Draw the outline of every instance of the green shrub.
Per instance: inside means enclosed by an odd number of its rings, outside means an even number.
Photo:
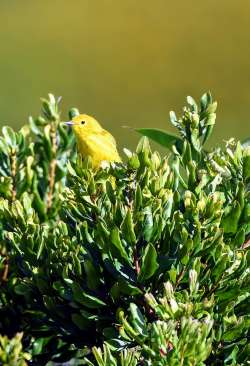
[[[5,126],[0,142],[0,194],[1,240],[0,263],[1,283],[0,306],[0,333],[12,336],[18,331],[24,331],[23,346],[31,353],[34,364],[41,365],[59,363],[107,366],[160,365],[245,365],[249,359],[249,270],[250,198],[249,184],[250,172],[250,148],[230,139],[223,150],[218,148],[209,153],[203,146],[211,133],[215,120],[216,105],[209,94],[204,94],[199,107],[190,96],[180,120],[171,112],[171,120],[180,132],[180,138],[161,130],[143,129],[137,130],[170,149],[169,155],[163,158],[156,152],[152,152],[146,137],[142,138],[135,153],[125,150],[127,161],[96,171],[91,170],[91,161],[77,156],[72,132],[60,124],[59,102],[51,94],[48,100],[43,100],[43,116],[32,120],[17,133]]]
[[[0,336],[0,362],[2,366],[26,366],[28,365],[26,361],[30,359],[30,355],[27,353],[22,352],[22,345],[21,341],[22,337],[22,333],[18,333],[15,337],[10,340],[5,336]]]

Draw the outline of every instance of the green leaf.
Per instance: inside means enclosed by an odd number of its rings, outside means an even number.
[[[208,106],[208,105],[212,103],[212,96],[210,92],[206,92],[208,93],[204,93],[201,98],[200,101],[201,108],[202,110],[206,110]]]
[[[9,147],[6,140],[5,141],[4,137],[1,136],[0,139],[0,150],[6,155],[8,155],[9,151]]]
[[[72,322],[76,325],[79,329],[84,330],[89,327],[90,322],[85,318],[80,315],[80,314],[75,313],[71,315]]]
[[[139,211],[142,205],[142,201],[143,197],[141,188],[139,184],[138,184],[136,188],[134,202],[134,209],[135,211]]]
[[[73,107],[73,109],[72,107],[69,111],[69,118],[72,119],[80,114],[78,109]]]
[[[225,210],[224,216],[222,220],[222,223],[225,233],[236,233],[238,228],[238,222],[240,218],[241,214],[241,208],[239,202],[235,201],[235,202]]]
[[[178,142],[180,144],[182,144],[182,140],[179,137],[169,133],[165,131],[160,129],[148,128],[138,128],[140,129],[136,129],[136,131],[145,136],[149,138],[163,146],[169,149],[171,149],[173,145],[174,145]]]
[[[143,226],[143,231],[144,237],[146,241],[150,241],[151,238],[154,230],[154,225],[152,212],[151,207],[147,207],[144,209],[145,217],[145,218]]]
[[[30,293],[30,294],[32,293],[32,289],[31,288],[28,284],[22,283],[18,284],[14,287],[14,289],[15,293],[19,295],[26,295]]]
[[[169,115],[170,119],[170,121],[172,124],[172,125],[176,127],[178,124],[178,120],[174,111],[170,111]]]
[[[248,155],[243,156],[243,175],[245,179],[246,179],[250,178],[250,154]],[[248,149],[249,151],[249,148]]]
[[[228,258],[227,254],[223,254],[212,270],[212,275],[215,279],[215,283],[217,281],[224,272],[228,265]]]
[[[102,355],[102,353],[100,349],[96,347],[93,347],[92,349],[92,353],[93,353],[97,362],[98,366],[106,366],[106,364],[103,360]]]
[[[37,254],[37,259],[39,259],[41,255],[45,245],[45,238],[42,234],[41,240],[40,238]]]
[[[192,111],[197,112],[198,112],[198,108],[197,104],[193,98],[194,97],[188,96],[187,97],[187,102],[190,106],[192,110]]]
[[[12,128],[8,127],[9,126],[4,126],[2,129],[2,133],[4,137],[7,144],[13,148],[17,147],[16,146],[16,135]]]
[[[118,280],[119,287],[119,291],[127,295],[142,295],[142,291],[137,287],[133,285],[125,279],[122,278]]]
[[[42,351],[44,347],[48,343],[49,339],[47,338],[36,338],[36,339],[33,344],[32,351],[32,355],[39,355]]]
[[[185,241],[180,251],[180,259],[181,259],[189,254],[193,247],[193,240],[189,238],[186,242]]]
[[[53,288],[57,291],[59,296],[60,296],[64,299],[69,300],[67,301],[72,301],[72,293],[71,289],[70,289],[64,284],[59,281],[55,281],[53,284]]]
[[[130,310],[132,317],[132,322],[135,330],[140,334],[145,337],[147,336],[147,328],[144,317],[143,316],[140,310],[136,304],[132,303],[130,303]]]
[[[79,303],[87,307],[87,308],[96,309],[106,305],[103,301],[96,297],[90,295],[85,292],[80,286],[80,285],[75,282],[72,284],[73,298],[74,300]]]
[[[128,162],[128,166],[132,169],[136,169],[135,170],[139,168],[140,166],[140,162],[138,156],[135,154],[131,154],[133,155],[129,158]]]
[[[239,337],[240,337],[242,333],[247,327],[247,322],[245,325],[243,320],[241,322],[224,333],[222,339],[223,337],[223,340],[227,341],[227,342],[235,340]]]
[[[157,262],[157,253],[155,248],[150,242],[145,249],[141,262],[141,267],[138,278],[139,281],[142,282],[148,279],[153,276],[153,275],[158,268],[159,266]]]
[[[114,189],[110,181],[107,181],[106,184],[106,188],[107,194],[112,204],[115,204],[116,202],[116,198],[115,194]]]
[[[124,236],[126,240],[129,244],[134,245],[136,242],[136,236],[134,230],[134,226],[133,221],[132,214],[130,209],[128,209],[125,217],[122,224],[121,228],[124,234]]]
[[[119,229],[116,227],[111,230],[110,238],[111,242],[118,250],[122,258],[124,258],[130,265],[130,261],[127,253],[121,241],[120,236]]]
[[[87,283],[88,287],[92,290],[97,290],[100,284],[100,275],[98,269],[91,260],[87,259],[86,259],[83,264],[84,264],[84,268],[87,276]]]
[[[211,115],[215,114],[215,113],[217,109],[217,103],[216,101],[210,104],[209,105],[207,108],[207,112]],[[206,123],[206,125],[210,124],[210,122],[211,122],[212,126],[214,123],[213,119],[214,117],[213,115],[212,119],[209,123]]]
[[[245,229],[242,227],[236,234],[235,238],[234,243],[236,247],[239,247],[244,243],[245,239]]]
[[[74,266],[73,266],[75,274],[76,274],[76,276],[80,277],[82,274],[82,270],[81,263],[78,257],[74,252],[72,255],[72,259]]]

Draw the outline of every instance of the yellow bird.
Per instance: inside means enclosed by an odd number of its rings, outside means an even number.
[[[107,131],[92,117],[85,114],[81,114],[74,117],[71,121],[65,123],[72,126],[76,137],[78,149],[80,153],[83,157],[90,156],[92,160],[92,165],[94,169],[98,169],[100,167],[105,166],[105,162],[120,162],[122,161],[117,150],[115,138]]]

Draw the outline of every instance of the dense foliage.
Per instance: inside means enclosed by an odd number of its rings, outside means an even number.
[[[125,149],[125,161],[97,171],[92,170],[90,158],[77,157],[73,133],[60,123],[59,101],[49,94],[49,100],[43,100],[42,116],[36,119],[30,118],[29,123],[16,133],[10,127],[3,127],[0,142],[0,332],[4,337],[0,338],[0,357],[9,357],[10,349],[15,348],[14,355],[20,364],[49,365],[62,364],[67,361],[67,365],[129,366],[144,365],[246,365],[249,359],[249,295],[250,189],[250,148],[231,139],[223,149],[219,148],[209,152],[203,148],[214,126],[217,106],[209,93],[202,96],[199,107],[190,96],[180,119],[171,111],[171,121],[178,129],[180,138],[161,130],[143,129],[137,130],[170,149],[169,155],[163,158],[156,152],[152,152],[146,137],[141,138],[135,154]],[[23,332],[22,343],[20,334],[11,340],[19,332]],[[70,116],[78,112],[72,109]]]

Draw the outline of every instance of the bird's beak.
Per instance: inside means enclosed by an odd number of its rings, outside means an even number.
[[[71,121],[66,121],[68,122],[62,122],[62,124],[70,126],[75,124]]]

